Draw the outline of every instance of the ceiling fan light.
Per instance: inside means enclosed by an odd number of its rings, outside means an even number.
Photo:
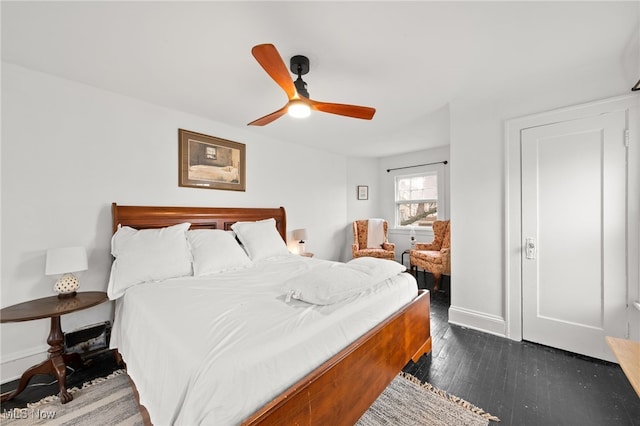
[[[294,100],[289,103],[288,109],[288,113],[291,117],[300,118],[305,118],[309,116],[311,111],[310,107],[305,103],[299,100]]]

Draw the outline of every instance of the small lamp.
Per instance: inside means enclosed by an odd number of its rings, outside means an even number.
[[[54,286],[54,290],[58,293],[58,298],[74,297],[79,286],[79,280],[72,272],[84,271],[88,269],[86,251],[84,247],[67,247],[63,248],[48,249],[46,255],[45,275],[57,275],[64,274],[57,281]]]
[[[412,226],[410,228],[410,243],[412,250],[415,246],[416,242],[416,235],[415,228],[416,227]]]
[[[305,252],[305,241],[307,238],[307,230],[303,228],[304,229],[297,229],[293,231],[293,238],[294,240],[298,240],[299,245],[301,254]]]

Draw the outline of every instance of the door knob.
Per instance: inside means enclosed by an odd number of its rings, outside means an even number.
[[[526,259],[533,260],[537,259],[536,258],[536,243],[534,238],[526,238],[525,245],[525,253]]]

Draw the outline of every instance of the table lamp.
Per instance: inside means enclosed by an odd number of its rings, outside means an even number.
[[[74,297],[79,286],[79,280],[72,272],[84,271],[88,269],[86,251],[84,247],[66,247],[60,248],[48,249],[46,255],[45,275],[58,275],[63,274],[54,285],[54,289],[58,294],[58,298],[63,298]]]
[[[307,238],[307,230],[305,229],[297,229],[293,231],[293,239],[298,241],[300,252],[302,255],[305,251],[305,241]]]

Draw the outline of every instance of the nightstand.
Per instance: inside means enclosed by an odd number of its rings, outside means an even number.
[[[61,327],[60,319],[61,315],[85,309],[98,305],[108,300],[107,294],[103,292],[78,292],[75,297],[65,298],[60,298],[53,296],[34,300],[10,306],[0,310],[0,323],[15,322],[20,322],[47,318],[51,318],[51,327],[47,342],[50,347],[48,351],[49,355],[47,360],[26,370],[21,377],[17,389],[10,393],[4,394],[0,397],[0,402],[4,402],[13,398],[24,390],[32,377],[37,374],[53,374],[58,381],[60,402],[64,405],[73,399],[73,395],[66,390],[66,363],[83,364],[79,354],[75,353],[68,354],[64,352],[63,341],[64,337]]]
[[[308,257],[312,258],[314,255],[314,253],[309,252],[306,252],[298,254],[301,256]]]
[[[404,250],[401,256],[401,261],[402,265],[404,265],[404,261],[405,255],[409,255],[409,261],[408,272],[413,275],[417,277],[417,266],[414,271],[414,267],[415,266],[411,265],[410,252],[413,249],[408,249]]]
[[[404,250],[401,256],[401,262],[404,266],[404,259],[405,255],[409,255],[411,249],[407,249],[405,250]]]

